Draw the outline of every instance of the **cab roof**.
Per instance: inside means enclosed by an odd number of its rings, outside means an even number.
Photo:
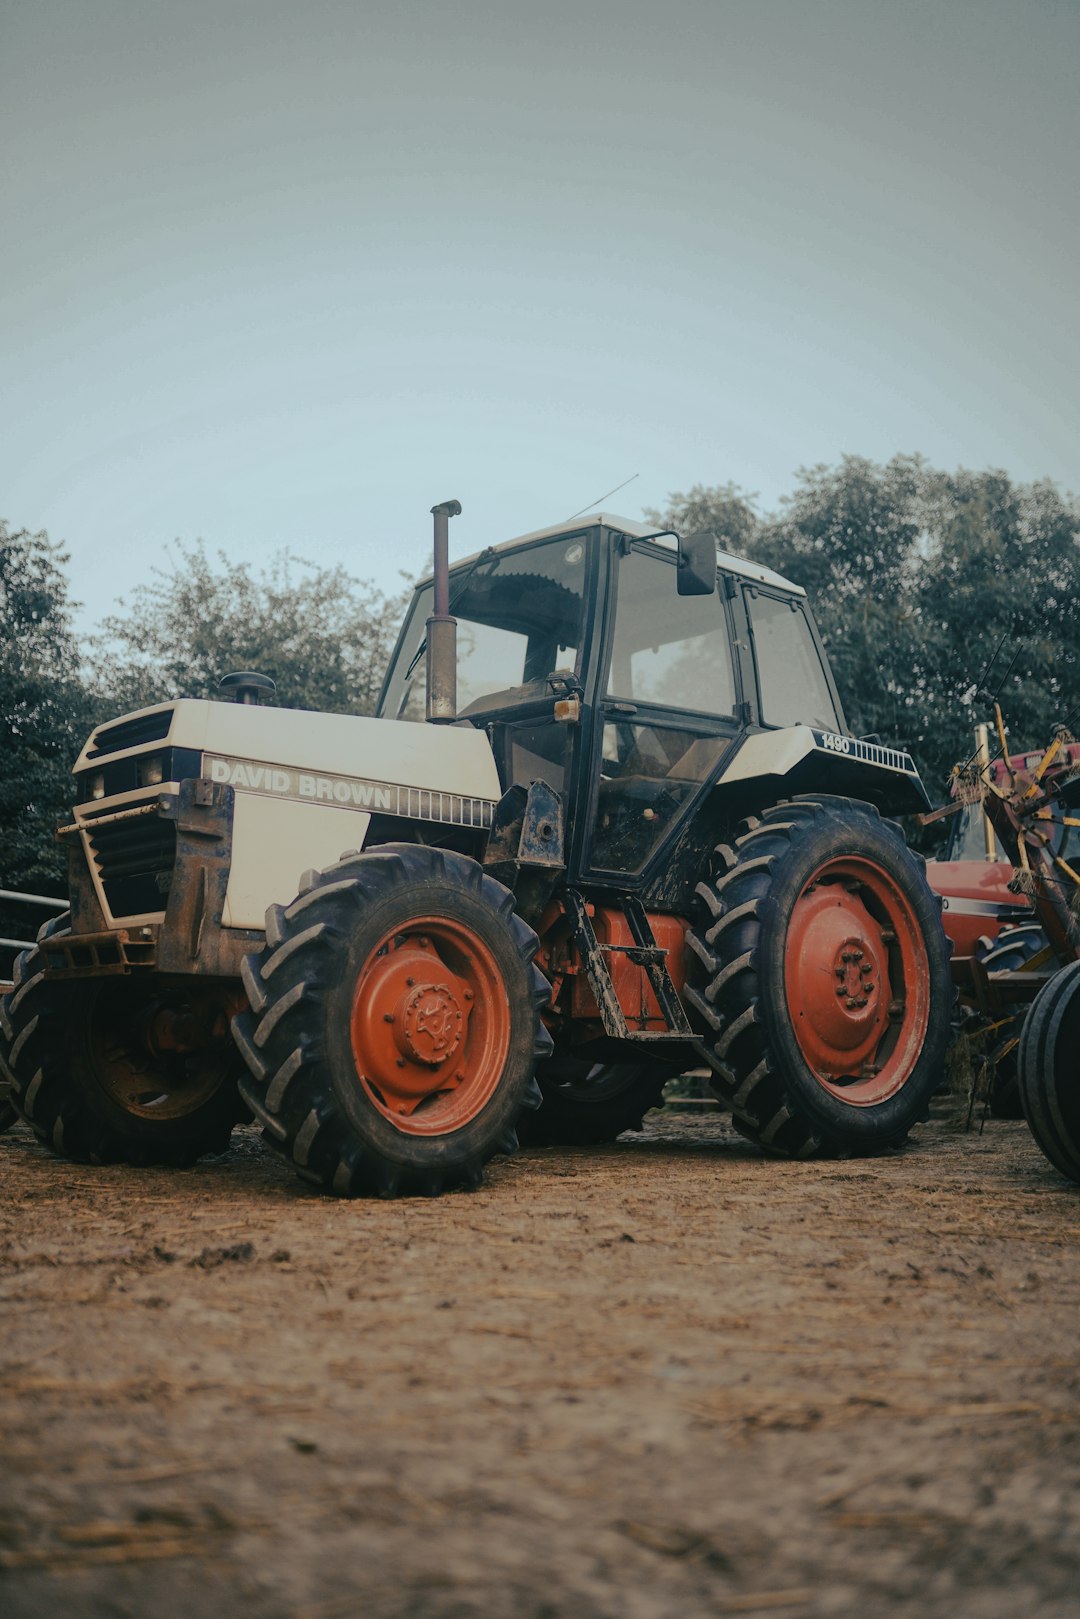
[[[659,546],[674,550],[676,542],[670,535],[658,536],[656,527],[607,513],[600,512],[570,519],[516,537],[491,548],[498,554],[528,543],[565,535],[577,535],[591,528],[605,527],[634,539],[653,539]],[[720,570],[802,597],[807,595],[803,587],[790,581],[766,566],[717,549],[717,560]],[[452,572],[473,561],[479,552],[451,563]],[[420,581],[421,586],[430,579],[429,575]]]

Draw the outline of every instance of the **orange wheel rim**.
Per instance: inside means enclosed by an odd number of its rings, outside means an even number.
[[[492,952],[470,927],[443,917],[424,916],[392,930],[381,939],[358,977],[353,998],[350,1033],[357,1080],[378,1110],[404,1134],[437,1137],[461,1128],[476,1118],[498,1088],[510,1047],[510,1009],[503,981]]]
[[[924,1044],[930,1014],[930,972],[922,932],[911,903],[895,880],[875,862],[861,857],[845,857],[824,863],[800,894],[789,921],[785,950],[785,991],[794,1033],[807,1065],[825,1091],[853,1106],[873,1106],[886,1100],[903,1088],[916,1066]]]

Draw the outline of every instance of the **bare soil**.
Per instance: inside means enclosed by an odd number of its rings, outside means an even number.
[[[3,1475],[0,1481],[0,1609],[6,1617],[103,1615],[253,1619],[461,1619],[475,1615],[538,1619],[754,1614],[1020,1618],[1080,1613],[1080,1191],[1057,1177],[1021,1124],[989,1122],[981,1136],[942,1113],[904,1151],[873,1162],[768,1163],[715,1117],[663,1114],[610,1149],[536,1151],[492,1166],[484,1190],[429,1202],[339,1204],[308,1191],[246,1130],[227,1157],[184,1172],[81,1168],[52,1158],[21,1125],[0,1140],[0,1314]]]

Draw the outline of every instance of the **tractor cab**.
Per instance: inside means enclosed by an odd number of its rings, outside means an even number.
[[[543,530],[477,554],[449,572],[449,609],[457,624],[457,720],[487,732],[504,791],[545,783],[566,807],[563,856],[570,881],[587,878],[592,886],[646,889],[661,871],[670,882],[670,850],[746,734],[802,725],[840,736],[846,730],[840,704],[802,588],[761,566],[720,552],[713,580],[700,568],[689,594],[681,565],[685,553],[674,537],[630,521],[601,514]],[[383,718],[425,719],[426,660],[434,581],[419,584],[392,658],[377,711]]]

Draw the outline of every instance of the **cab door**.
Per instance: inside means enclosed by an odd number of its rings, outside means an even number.
[[[634,542],[617,558],[613,613],[609,617],[604,657],[598,672],[591,749],[594,769],[581,849],[582,867],[599,882],[617,877],[633,886],[646,877],[649,861],[685,817],[734,742],[742,726],[743,700],[738,662],[733,658],[734,622],[726,593],[692,598],[676,594],[676,554],[649,542]]]

